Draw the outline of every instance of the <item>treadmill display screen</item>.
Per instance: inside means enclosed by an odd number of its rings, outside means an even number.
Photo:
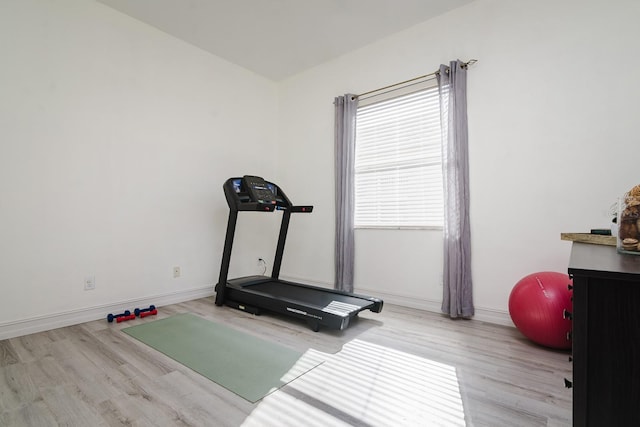
[[[233,188],[236,193],[238,193],[242,192],[242,180],[243,179],[239,178],[233,180]],[[270,190],[276,196],[277,192],[275,185],[267,182],[266,189]]]
[[[241,183],[242,179],[234,179],[233,182],[233,187],[236,193],[240,193],[241,191]]]

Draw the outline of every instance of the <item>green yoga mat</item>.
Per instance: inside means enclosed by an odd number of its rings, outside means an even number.
[[[220,324],[186,313],[123,329],[122,331],[157,350],[251,402],[255,402],[323,362],[322,353],[312,350],[301,353],[275,343],[249,335]]]

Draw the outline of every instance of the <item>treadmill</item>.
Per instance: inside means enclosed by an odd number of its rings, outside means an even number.
[[[376,313],[382,311],[383,301],[372,297],[278,279],[279,275],[291,213],[311,213],[314,206],[294,206],[279,186],[256,176],[246,176],[230,178],[223,185],[225,196],[230,209],[219,279],[215,287],[216,293],[215,302],[217,306],[225,305],[257,315],[264,310],[283,314],[305,320],[313,331],[318,331],[320,326],[343,331],[360,311],[369,310]],[[243,211],[272,212],[276,210],[282,211],[282,219],[271,277],[256,275],[227,280],[238,212]]]

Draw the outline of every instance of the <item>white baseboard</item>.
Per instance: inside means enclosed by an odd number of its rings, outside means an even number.
[[[508,311],[504,311],[479,307],[475,307],[475,314],[474,319],[485,322],[495,324],[516,328]]]
[[[72,310],[7,322],[0,324],[0,340],[44,331],[101,319],[106,319],[106,313],[120,313],[124,307],[130,307],[130,311],[137,307],[147,307],[152,304],[159,307],[214,295],[214,288],[212,284],[199,288],[178,291],[129,300]]]
[[[159,307],[214,295],[214,288],[212,284],[203,287],[188,290],[184,290],[124,301],[45,315],[2,323],[0,325],[0,340],[87,322],[106,318],[105,313],[120,313],[124,307],[144,307],[153,304]],[[418,299],[404,295],[383,292],[359,287],[355,292],[367,295],[371,295],[381,299],[386,303],[437,313],[441,313],[441,301],[425,299]],[[476,306],[473,319],[499,325],[514,327],[508,312]],[[282,279],[324,287],[331,288],[331,284],[325,283],[305,281],[299,278],[285,277]]]
[[[419,299],[407,296],[381,292],[377,290],[373,290],[359,287],[354,292],[374,296],[381,299],[386,303],[412,308],[437,313],[442,313],[441,307],[443,303],[439,300],[427,299],[423,298]],[[473,319],[476,320],[499,325],[515,327],[508,312],[475,306],[474,308],[475,312]]]

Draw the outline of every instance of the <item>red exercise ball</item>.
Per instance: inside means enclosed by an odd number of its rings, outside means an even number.
[[[568,335],[572,328],[572,320],[563,318],[563,311],[572,312],[571,290],[567,287],[572,283],[569,275],[555,272],[538,272],[526,276],[516,283],[509,297],[509,309],[510,315],[516,327],[529,339],[544,346],[559,349],[570,349],[572,345]]]

